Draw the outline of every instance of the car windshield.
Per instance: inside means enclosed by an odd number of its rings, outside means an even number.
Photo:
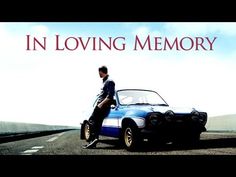
[[[141,90],[121,90],[117,92],[118,97],[120,105],[159,105],[168,106],[168,104],[162,99],[160,95],[153,91]]]

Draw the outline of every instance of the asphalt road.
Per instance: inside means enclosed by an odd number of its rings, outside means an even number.
[[[101,141],[97,145],[96,149],[83,149],[82,145],[88,144],[84,140],[80,140],[80,133],[78,129],[69,131],[58,133],[50,135],[21,140],[10,142],[0,144],[0,155],[236,155],[236,133],[224,132],[206,132],[201,134],[201,139],[199,145],[182,145],[168,144],[160,146],[151,144],[146,141],[144,141],[142,146],[135,152],[129,152],[121,147],[116,139],[105,137],[101,137]]]

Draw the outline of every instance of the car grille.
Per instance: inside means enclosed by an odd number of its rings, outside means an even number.
[[[173,115],[169,117],[165,117],[165,115],[161,114],[154,114],[156,113],[152,114],[157,116],[154,117],[150,115],[149,114],[149,118],[147,120],[147,125],[149,128],[163,126],[167,125],[172,124],[187,123],[191,121],[191,115],[189,114],[171,114]]]
[[[173,121],[178,122],[185,122],[190,120],[191,116],[190,114],[175,114],[174,118],[173,116]]]

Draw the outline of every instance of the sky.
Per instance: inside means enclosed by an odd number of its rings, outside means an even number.
[[[116,89],[131,88],[138,88],[155,90],[163,97],[170,106],[183,107],[192,107],[207,112],[209,116],[215,116],[229,114],[236,114],[235,104],[236,96],[235,90],[236,64],[236,23],[189,23],[154,22],[150,23],[130,23],[92,22],[86,23],[82,22],[48,23],[37,22],[27,23],[0,23],[0,121],[12,121],[17,122],[40,123],[52,125],[79,125],[90,108],[96,96],[100,92],[102,81],[98,74],[98,67],[105,64],[108,68],[110,77],[116,82]],[[170,50],[166,51],[144,50],[133,51],[135,35],[144,41],[149,34],[152,42],[155,37],[166,37],[171,40],[176,37],[180,39],[184,37],[207,37],[211,39],[217,37],[214,43],[214,50],[210,51],[198,50],[182,51]],[[65,40],[71,37],[81,37],[85,42],[88,37],[100,37],[105,40],[111,38],[121,37],[125,38],[126,49],[122,51],[112,50],[93,51],[89,41],[87,50],[82,50],[81,42],[76,50],[55,51],[56,35],[59,35],[59,44],[61,48],[65,47]],[[27,35],[38,39],[42,43],[44,36],[46,40],[46,51],[38,46],[37,51],[32,50],[33,46],[31,41],[30,46],[31,50],[27,50]],[[75,48],[76,42],[71,38],[68,43],[68,48]],[[122,41],[116,44],[121,46]]]

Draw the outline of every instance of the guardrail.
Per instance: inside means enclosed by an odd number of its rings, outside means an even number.
[[[20,139],[29,138],[40,136],[47,135],[60,132],[65,131],[76,129],[79,129],[79,127],[69,126],[52,125],[36,124],[24,123],[14,122],[10,122],[0,121],[0,143],[11,141],[20,140]]]

